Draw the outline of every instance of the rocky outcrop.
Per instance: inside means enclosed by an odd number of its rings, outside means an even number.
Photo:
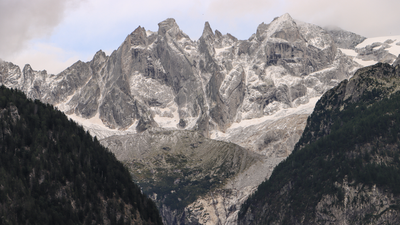
[[[379,42],[375,42],[369,45],[360,48],[356,48],[356,52],[358,53],[357,58],[359,58],[365,61],[370,61],[370,60],[378,62],[387,63],[392,64],[397,57],[388,51],[387,49],[391,47],[390,44],[393,44],[394,40],[388,39],[383,43]]]
[[[316,224],[341,224],[350,222],[353,224],[395,224],[399,222],[399,213],[396,204],[398,197],[396,197],[391,193],[374,185],[367,187],[363,185],[358,185],[354,186],[344,181],[343,184],[337,184],[337,187],[343,191],[344,199],[344,203],[338,204],[340,201],[337,196],[327,195],[323,196],[321,200],[316,207],[316,218],[315,220]]]

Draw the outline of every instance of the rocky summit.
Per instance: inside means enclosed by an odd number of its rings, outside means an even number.
[[[193,40],[181,30],[174,19],[168,19],[160,23],[157,32],[148,31],[140,26],[126,37],[122,45],[109,56],[99,50],[89,62],[79,61],[57,75],[49,74],[44,71],[35,71],[27,64],[21,72],[19,67],[8,62],[0,62],[0,84],[24,91],[28,97],[54,105],[80,124],[112,151],[130,168],[134,178],[157,203],[166,224],[231,224],[236,222],[240,206],[262,181],[269,177],[274,167],[289,155],[302,134],[307,120],[320,96],[343,80],[350,78],[361,65],[340,50],[337,46],[355,46],[364,39],[338,38],[338,34],[314,25],[293,20],[289,14],[285,14],[268,23],[262,23],[248,40],[240,40],[229,34],[223,34],[206,22],[202,35],[198,40]],[[200,192],[193,194],[182,187],[187,184]],[[169,187],[169,194],[157,187]],[[203,183],[208,181],[209,189],[204,188]]]

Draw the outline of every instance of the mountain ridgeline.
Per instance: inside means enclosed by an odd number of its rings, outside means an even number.
[[[52,106],[43,104],[37,100],[28,100],[22,91],[10,90],[1,85],[0,90],[0,224],[149,224],[162,224],[156,205],[148,198],[143,195],[139,187],[134,184],[128,171],[115,157],[111,152],[104,147],[85,130]]]
[[[214,131],[226,131],[233,123],[272,114],[282,108],[293,107],[307,103],[310,98],[318,97],[342,80],[348,78],[359,65],[339,51],[332,36],[325,30],[315,25],[295,21],[286,13],[269,24],[260,24],[255,34],[247,40],[239,40],[229,34],[223,35],[217,30],[213,31],[209,23],[205,24],[202,36],[197,40],[191,40],[189,36],[180,30],[174,19],[168,19],[159,23],[158,32],[147,31],[140,26],[128,35],[120,47],[108,56],[102,51],[98,51],[90,62],[77,62],[57,75],[50,75],[43,71],[35,71],[28,65],[21,71],[13,63],[0,62],[0,82],[6,86],[22,90],[31,98],[55,105],[63,112],[86,119],[98,118],[105,128],[124,130],[130,128],[134,131],[141,132],[151,127],[197,130],[207,137]],[[356,44],[363,39],[351,40]],[[91,133],[97,132],[92,128]]]
[[[291,155],[275,168],[270,178],[259,186],[257,190],[243,205],[239,214],[239,224],[398,224],[400,220],[400,69],[396,62],[393,66],[387,64],[379,63],[375,65],[360,69],[350,80],[346,80],[322,96],[308,120],[303,134]]]

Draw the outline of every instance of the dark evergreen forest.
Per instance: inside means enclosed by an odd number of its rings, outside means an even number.
[[[81,127],[50,105],[28,99],[23,92],[7,89],[3,85],[0,89],[0,224],[162,224],[156,205],[148,198],[142,194],[140,188],[132,182],[131,176],[127,169],[120,163],[110,151],[103,147],[100,143]]]
[[[293,221],[299,221],[304,215],[304,221],[313,221],[315,216],[314,209],[324,195],[330,195],[337,196],[339,205],[343,204],[344,198],[343,190],[334,184],[342,183],[346,179],[351,186],[363,185],[367,187],[376,186],[392,193],[396,196],[400,196],[400,91],[379,101],[375,101],[380,94],[379,90],[375,89],[370,92],[365,93],[360,102],[348,103],[345,109],[328,110],[317,104],[313,114],[309,117],[308,126],[292,154],[275,168],[270,178],[262,183],[257,190],[242,206],[238,219],[243,219],[247,211],[260,213],[258,217],[265,224],[269,224],[276,220],[280,209],[286,209],[284,224],[289,224]],[[323,131],[328,134],[301,148],[311,137],[321,132],[323,121],[329,121],[332,125],[328,131]],[[391,205],[391,209],[400,210],[400,200]],[[265,205],[275,205],[268,212],[260,211]],[[287,199],[281,196],[285,189],[288,193]],[[322,97],[320,101],[325,101]]]

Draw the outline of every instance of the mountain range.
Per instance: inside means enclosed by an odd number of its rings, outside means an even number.
[[[319,98],[326,92],[350,77],[366,63],[382,62],[391,64],[395,62],[400,41],[392,37],[375,42],[356,34],[336,28],[324,28],[292,19],[289,13],[276,18],[268,24],[262,23],[248,40],[239,40],[231,35],[212,30],[209,22],[205,23],[202,36],[197,40],[193,40],[180,29],[173,18],[162,21],[157,32],[147,31],[142,27],[136,28],[110,56],[99,50],[89,62],[79,61],[60,73],[55,75],[42,71],[35,71],[27,64],[21,72],[20,67],[8,62],[0,61],[0,83],[8,87],[22,90],[29,98],[36,99],[55,106],[80,124],[113,152],[129,169],[134,179],[146,194],[156,201],[165,224],[236,224],[241,205],[272,172],[276,165],[290,155],[306,128],[307,120]]]

